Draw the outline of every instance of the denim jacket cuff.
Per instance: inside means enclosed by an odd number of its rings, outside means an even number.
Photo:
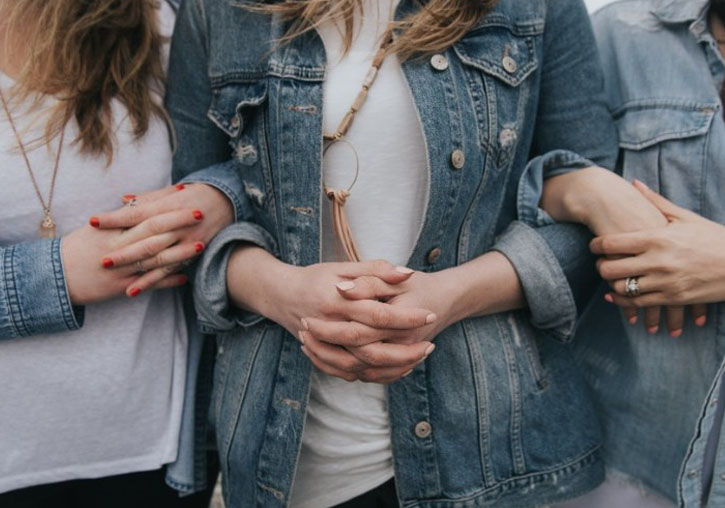
[[[76,330],[82,326],[84,318],[84,307],[72,305],[68,291],[63,269],[61,253],[61,238],[40,240],[8,246],[0,251],[2,259],[2,273],[0,277],[0,337],[7,339]]]
[[[244,199],[235,189],[243,189],[241,180],[234,165],[216,165],[193,173],[182,179],[179,183],[191,184],[195,183],[208,185],[214,187],[225,195],[233,205],[235,222],[244,216]]]
[[[573,152],[565,150],[555,150],[533,159],[528,163],[519,181],[517,196],[517,210],[519,220],[527,224],[535,227],[553,224],[554,220],[550,217],[548,213],[539,207],[545,179],[588,167],[597,165]]]
[[[555,337],[563,342],[570,341],[574,332],[577,315],[577,307],[565,273],[551,248],[536,230],[520,221],[512,223],[502,235],[497,239],[493,249],[505,255],[514,267],[518,275],[529,309],[532,323],[535,327],[551,332]]]
[[[263,227],[250,222],[240,222],[223,229],[208,246],[198,266],[195,281],[194,293],[200,329],[204,333],[218,333],[228,331],[238,327],[249,327],[263,320],[263,316],[236,308],[228,297],[226,276],[229,257],[236,246],[242,242],[254,244],[278,256],[275,240]]]

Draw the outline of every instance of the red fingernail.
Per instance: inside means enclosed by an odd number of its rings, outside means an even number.
[[[204,250],[204,244],[200,242],[197,242],[195,245],[195,249],[197,253],[198,253]]]
[[[142,291],[138,288],[132,288],[129,292],[130,297],[136,297]]]
[[[188,281],[188,277],[185,275],[180,275],[178,278],[178,283],[182,285],[187,283]]]
[[[695,323],[698,327],[702,327],[705,326],[707,321],[707,317],[703,315],[704,316],[700,316],[695,319]]]
[[[123,196],[122,197],[123,201],[130,201],[137,198],[138,197],[134,194],[128,194]]]
[[[675,338],[679,338],[682,335],[683,331],[682,329],[678,329],[670,332],[671,337]]]
[[[178,184],[174,187],[176,187],[176,189],[180,191],[185,189],[185,185],[183,184]]]
[[[104,268],[112,268],[114,265],[114,261],[111,259],[109,258],[105,258],[102,260],[102,264]]]
[[[202,211],[198,210],[194,210],[193,213],[194,218],[197,220],[202,220],[204,216],[203,215]]]
[[[608,293],[604,295],[604,299],[609,303],[614,303],[614,299],[611,294],[608,294]]]
[[[94,216],[95,217],[91,217],[89,221],[90,226],[94,227],[95,228],[99,228],[100,226],[100,222],[98,218]]]
[[[635,314],[635,316],[630,316],[628,319],[628,321],[630,325],[635,325],[637,322],[638,318]]]
[[[659,327],[657,326],[652,326],[647,329],[650,334],[656,334],[658,331]]]

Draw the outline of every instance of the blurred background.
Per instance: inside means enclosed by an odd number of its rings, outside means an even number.
[[[585,2],[590,11],[590,12],[595,10],[606,4],[614,0],[585,0]]]

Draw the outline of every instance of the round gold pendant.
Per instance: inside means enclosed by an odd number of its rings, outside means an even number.
[[[54,238],[56,233],[56,225],[50,216],[51,215],[46,215],[40,224],[39,231],[39,236],[42,238]]]

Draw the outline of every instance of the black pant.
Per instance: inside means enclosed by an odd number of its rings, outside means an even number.
[[[334,507],[335,508],[399,508],[394,479],[391,479],[382,485],[355,498]]]
[[[165,468],[155,471],[135,473],[87,480],[78,480],[35,486],[0,494],[0,507],[5,508],[207,508],[213,491],[215,474],[210,477],[211,484],[206,491],[180,498],[176,492],[165,484]]]

